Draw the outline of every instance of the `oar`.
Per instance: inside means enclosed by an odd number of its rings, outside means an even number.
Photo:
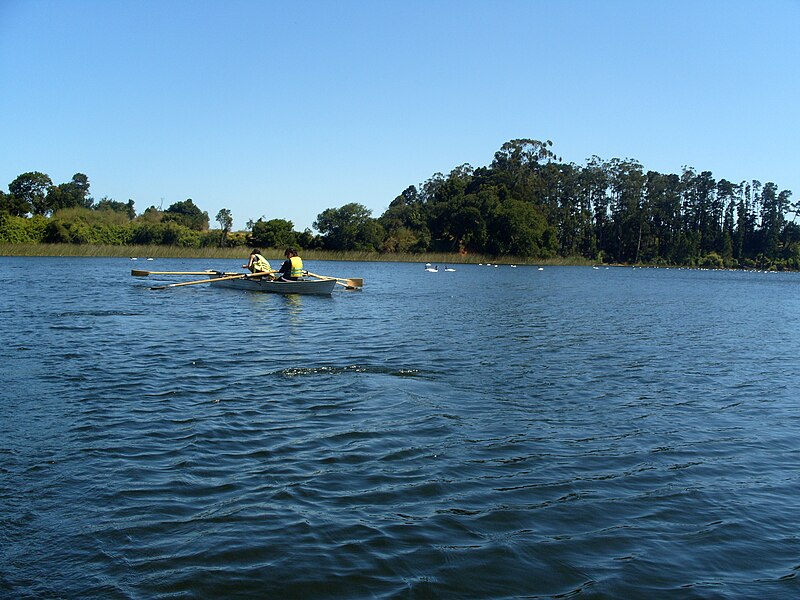
[[[256,273],[251,273],[232,275],[215,278],[210,278],[189,282],[185,282],[165,285],[163,286],[156,286],[149,288],[152,290],[158,290],[182,286],[206,283],[216,281],[220,281],[253,277],[258,277],[268,275],[270,272],[258,272]]]
[[[144,277],[151,275],[208,275],[216,272],[211,270],[199,271],[188,271],[184,272],[176,271],[158,271],[136,270],[132,270],[131,273],[132,276]]]
[[[306,271],[306,274],[315,277],[323,279],[336,279],[338,285],[341,285],[348,289],[354,289],[363,287],[363,278],[340,278],[320,275]]]

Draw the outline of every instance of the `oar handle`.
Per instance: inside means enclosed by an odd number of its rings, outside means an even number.
[[[216,272],[211,270],[199,271],[188,271],[184,272],[180,271],[159,271],[137,270],[131,270],[131,276],[145,277],[151,275],[210,275]]]

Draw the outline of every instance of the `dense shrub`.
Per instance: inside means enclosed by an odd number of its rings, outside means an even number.
[[[10,215],[6,213],[0,213],[0,242],[17,243],[40,243],[44,241],[45,231],[48,224],[48,219],[42,216],[38,215],[28,218]]]

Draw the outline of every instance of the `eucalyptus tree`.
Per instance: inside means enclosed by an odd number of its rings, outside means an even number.
[[[549,183],[546,202],[548,223],[553,226],[557,234],[559,245],[559,254],[566,256],[572,256],[580,254],[585,251],[591,252],[591,248],[586,248],[585,243],[588,238],[585,228],[591,225],[591,214],[587,200],[582,194],[578,167],[572,164],[551,163],[545,167],[545,181]]]
[[[736,210],[736,223],[734,231],[733,248],[733,254],[736,259],[740,261],[745,258],[746,254],[747,244],[749,241],[749,237],[748,233],[749,229],[748,207],[745,198],[743,185],[737,185],[737,194],[738,198]]]
[[[762,246],[761,251],[768,257],[772,258],[778,256],[778,246],[783,228],[786,222],[785,215],[789,208],[789,198],[791,193],[787,191],[778,193],[776,184],[769,182],[763,186],[761,193],[761,234]]]
[[[505,185],[515,198],[542,205],[553,198],[548,192],[548,182],[543,167],[559,159],[550,149],[553,143],[549,140],[544,142],[530,139],[515,139],[503,144],[500,149],[496,152],[491,166],[493,170],[496,184]]]
[[[762,185],[759,180],[743,181],[741,187],[741,192],[742,200],[739,207],[740,214],[739,219],[739,226],[741,233],[741,256],[744,258],[754,258],[760,251],[760,246],[757,234],[757,230],[760,201],[759,199]]]
[[[740,258],[736,250],[736,208],[738,201],[738,194],[739,186],[725,179],[721,179],[717,183],[716,196],[718,202],[722,204],[724,213],[722,225],[722,257],[727,261]]]
[[[642,201],[645,178],[642,169],[642,165],[636,161],[628,159],[613,159],[607,163],[611,196],[611,214],[613,237],[609,242],[608,248],[618,262],[638,262],[643,234],[646,234],[646,220],[642,206]]]
[[[704,171],[698,174],[692,169],[687,168],[684,172],[684,190],[688,204],[688,215],[691,228],[699,234],[699,244],[698,253],[702,255],[722,249],[716,244],[721,238],[721,232],[723,209],[720,203],[716,201],[716,183],[710,171]]]
[[[580,189],[580,196],[587,210],[592,214],[588,217],[591,221],[586,228],[587,234],[584,244],[588,256],[593,258],[606,248],[605,242],[610,214],[609,209],[610,197],[608,193],[608,173],[602,160],[597,156],[592,156],[587,162],[586,166],[580,170],[578,185]]]
[[[643,205],[645,209],[651,235],[648,247],[643,256],[644,260],[658,262],[669,261],[669,250],[676,240],[681,227],[680,218],[680,196],[678,187],[679,181],[677,175],[666,175],[653,171],[648,171],[645,178]]]

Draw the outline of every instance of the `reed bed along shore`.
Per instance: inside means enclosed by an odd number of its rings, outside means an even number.
[[[244,259],[248,256],[250,249],[245,247],[227,248],[210,247],[202,248],[189,248],[170,246],[99,245],[3,243],[0,246],[0,256],[31,256],[119,257],[154,258],[193,258]],[[418,262],[442,265],[455,264],[474,264],[489,263],[502,264],[568,266],[573,265],[589,265],[594,263],[581,257],[569,258],[552,258],[542,259],[504,256],[504,257],[471,254],[445,253],[386,253],[351,251],[302,250],[303,259],[311,260],[374,262]],[[263,249],[263,254],[269,259],[280,259],[283,254],[283,248]]]

